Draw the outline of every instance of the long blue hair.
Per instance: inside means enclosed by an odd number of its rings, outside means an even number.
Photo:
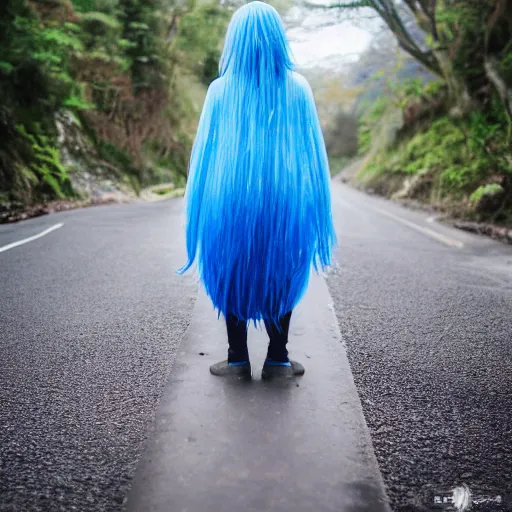
[[[306,80],[295,72],[283,24],[276,10],[268,4],[257,1],[245,5],[235,13],[229,26],[220,63],[219,76],[208,89],[191,157],[186,195],[187,207],[187,241],[188,263],[178,272],[183,273],[196,262],[201,280],[216,309],[225,315],[232,314],[243,321],[277,320],[294,308],[306,290],[312,265],[317,270],[331,264],[331,252],[336,240],[332,220],[330,194],[330,176],[325,146],[311,89]]]

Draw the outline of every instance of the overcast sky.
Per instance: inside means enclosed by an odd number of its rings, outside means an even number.
[[[315,66],[334,67],[339,67],[342,63],[353,60],[366,48],[371,39],[371,31],[376,28],[376,22],[362,17],[353,17],[347,20],[343,14],[336,11],[306,11],[297,9],[297,11],[292,10],[285,21],[289,28],[287,33],[295,59],[299,67],[311,67]],[[328,26],[329,22],[334,24]]]

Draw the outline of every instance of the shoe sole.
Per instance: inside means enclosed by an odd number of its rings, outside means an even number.
[[[262,372],[262,379],[277,378],[291,378],[295,376],[303,376],[305,372],[305,368],[302,364],[290,359],[291,367],[282,366],[276,365],[264,365]]]
[[[222,377],[236,377],[246,379],[252,379],[252,370],[250,365],[244,366],[228,366],[225,362],[221,362],[210,366],[210,373],[215,376]]]
[[[292,366],[276,366],[270,365],[263,367],[261,376],[263,380],[278,379],[291,379],[295,376],[294,371]]]

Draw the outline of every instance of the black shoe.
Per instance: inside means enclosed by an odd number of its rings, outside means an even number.
[[[292,367],[295,376],[300,376],[304,375],[305,371],[305,370],[304,366],[300,363],[296,361],[290,360]]]
[[[240,363],[230,363],[226,360],[210,366],[210,374],[217,376],[235,376],[241,378],[251,378],[252,374],[250,362]]]
[[[280,364],[277,362],[267,359],[263,365],[262,374],[262,379],[283,378],[291,378],[295,376],[300,376],[304,374],[305,370],[303,366],[299,363],[295,361],[289,361],[289,365]]]

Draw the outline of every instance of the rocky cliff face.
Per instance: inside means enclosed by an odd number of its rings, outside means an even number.
[[[73,189],[79,198],[94,201],[124,201],[134,199],[136,194],[127,177],[117,168],[111,164],[102,160],[98,156],[92,143],[84,132],[78,119],[70,113],[60,113],[56,118],[56,123],[62,163],[68,168]]]
[[[21,201],[0,201],[0,223],[13,222],[53,212],[92,205],[136,201],[138,196],[127,175],[113,165],[101,159],[98,155],[96,149],[77,118],[71,112],[60,112],[55,119],[55,125],[58,132],[58,145],[60,153],[60,161],[67,171],[75,197],[27,205]]]

